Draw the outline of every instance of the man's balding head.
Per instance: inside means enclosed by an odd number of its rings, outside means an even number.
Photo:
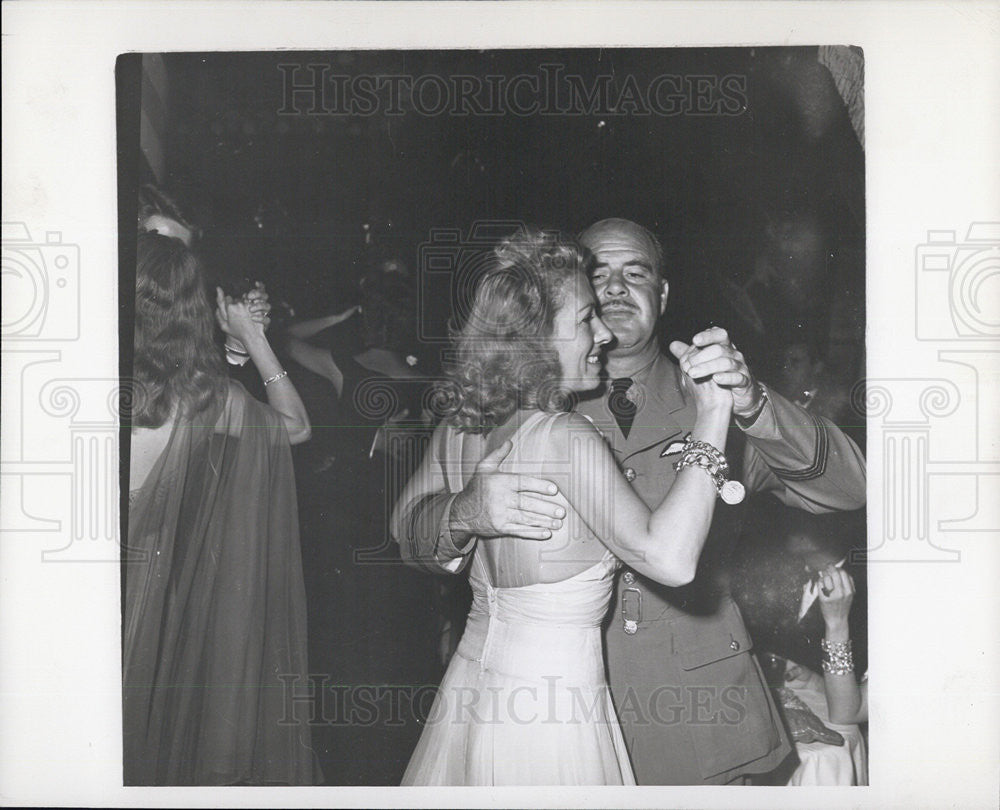
[[[616,245],[641,251],[649,258],[651,266],[659,275],[661,279],[665,279],[665,265],[663,249],[657,237],[646,228],[629,220],[618,218],[609,218],[598,221],[580,233],[579,242],[596,254],[598,247],[605,249]]]

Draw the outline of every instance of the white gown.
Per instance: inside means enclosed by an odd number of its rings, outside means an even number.
[[[611,598],[616,559],[609,551],[593,566],[563,581],[497,588],[491,583],[481,544],[474,553],[470,577],[474,597],[465,632],[441,684],[423,732],[403,778],[402,785],[635,785],[634,778],[605,677],[600,628]],[[536,431],[548,429],[556,415],[531,416],[514,436],[515,446],[530,447],[542,447]],[[445,452],[453,452],[461,443],[453,432]],[[449,488],[462,487],[449,472]]]

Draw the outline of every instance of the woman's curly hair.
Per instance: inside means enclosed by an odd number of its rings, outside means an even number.
[[[206,295],[201,267],[194,255],[181,241],[152,232],[139,234],[137,245],[137,260],[133,375],[135,387],[132,399],[132,424],[137,427],[159,427],[172,417],[191,418],[222,402],[226,392],[227,381],[222,354],[214,339],[215,326],[212,309]]]
[[[566,283],[586,272],[592,257],[573,238],[551,231],[523,228],[496,246],[489,265],[476,286],[469,315],[464,325],[454,335],[453,361],[445,364],[447,400],[451,421],[462,432],[483,433],[505,423],[518,408],[537,408],[551,412],[566,408],[566,393],[561,386],[562,373],[557,353],[551,342],[555,314],[564,301]]]

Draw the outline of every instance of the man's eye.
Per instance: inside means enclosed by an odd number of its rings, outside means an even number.
[[[607,274],[603,272],[596,272],[591,274],[591,282],[599,282],[603,281],[607,278]]]

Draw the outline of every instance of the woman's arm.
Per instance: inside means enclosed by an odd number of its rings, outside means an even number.
[[[718,494],[714,480],[706,470],[696,466],[686,466],[679,471],[672,486],[660,504],[651,513],[619,471],[609,448],[593,426],[581,416],[572,414],[568,420],[560,420],[549,439],[562,443],[563,455],[553,457],[569,459],[569,491],[563,494],[591,530],[623,562],[641,573],[669,586],[685,585],[694,578],[698,562],[711,522]],[[711,375],[697,382],[688,375],[698,358],[698,348],[674,341],[670,348],[678,359],[683,375],[683,384],[697,404],[697,415],[690,439],[707,443],[724,453],[732,406],[732,393],[713,382]]]
[[[853,724],[868,721],[867,685],[856,682],[850,647],[848,618],[854,594],[854,583],[849,573],[832,566],[822,572],[819,582],[814,584],[820,591],[818,597],[825,624],[823,671],[829,717],[831,722],[841,724]]]
[[[550,435],[550,441],[562,446],[562,454],[553,457],[569,458],[569,486],[565,497],[594,534],[626,565],[659,582],[674,587],[689,583],[694,577],[699,559],[710,525],[718,493],[711,476],[701,468],[685,467],[678,473],[673,485],[656,509],[650,511],[622,475],[607,444],[590,422],[576,413],[559,422]],[[691,438],[709,443],[723,452],[730,416],[730,407],[700,411]],[[554,455],[560,451],[553,446]]]
[[[288,337],[286,344],[286,348],[290,357],[305,368],[329,380],[334,387],[338,397],[342,395],[343,385],[343,374],[334,360],[329,350],[314,346],[294,337]]]
[[[217,320],[224,333],[233,336],[245,346],[264,383],[269,405],[281,416],[287,430],[291,444],[303,443],[311,437],[311,425],[305,408],[291,380],[283,370],[265,335],[263,324],[252,319],[248,305],[224,295],[222,289],[217,289]]]
[[[355,305],[341,312],[318,318],[295,323],[287,327],[286,332],[291,336],[303,341],[324,330],[342,322],[360,310],[360,305]]]

